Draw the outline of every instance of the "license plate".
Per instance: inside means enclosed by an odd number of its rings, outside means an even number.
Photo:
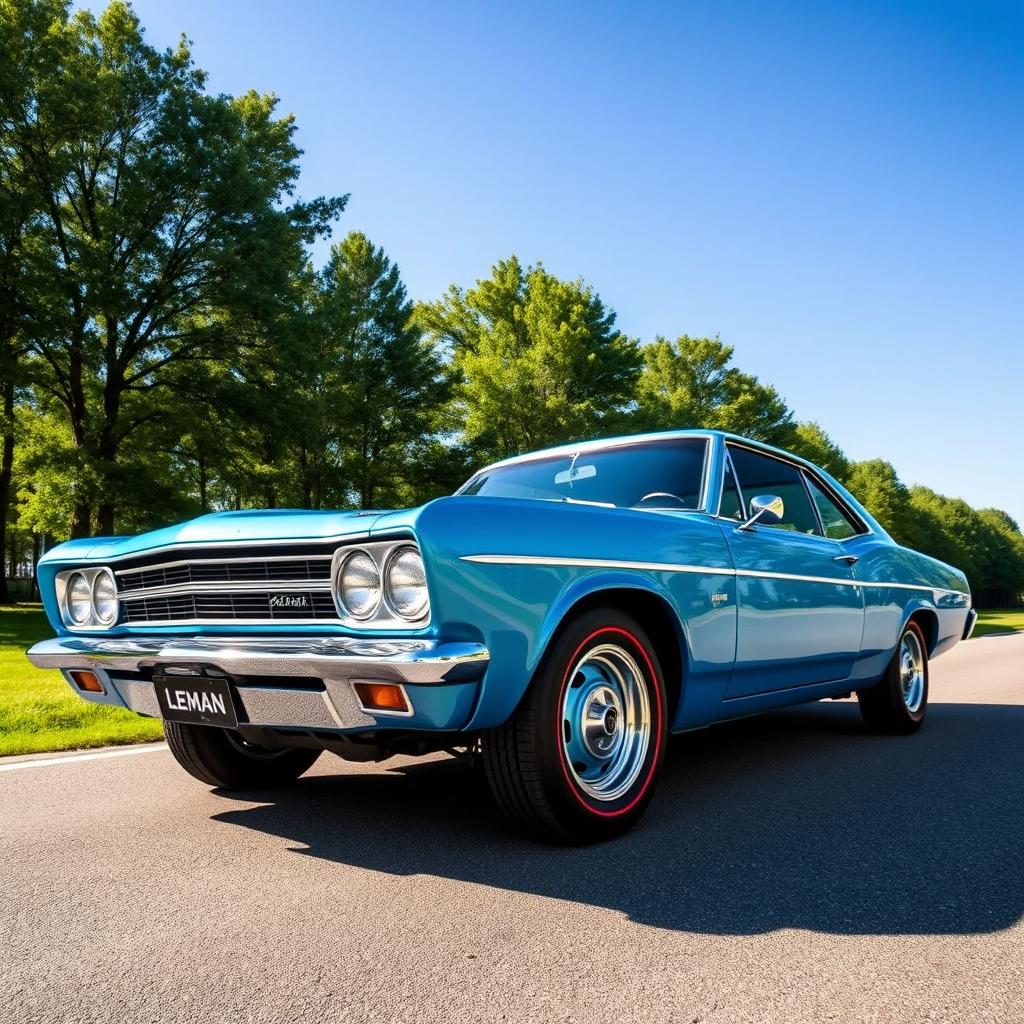
[[[153,683],[163,719],[171,721],[221,727],[236,728],[238,723],[229,682],[222,678],[179,676],[154,676]]]

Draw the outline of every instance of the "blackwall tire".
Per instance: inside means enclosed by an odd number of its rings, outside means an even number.
[[[164,732],[169,747],[177,762],[192,776],[212,787],[236,790],[267,788],[292,782],[312,766],[321,752],[315,749],[297,748],[268,749],[249,744],[236,731],[206,726],[164,722]]]
[[[911,734],[920,728],[926,716],[929,690],[927,645],[922,629],[912,620],[905,626],[893,657],[880,681],[875,686],[857,691],[858,702],[864,722],[872,731],[891,734]]]

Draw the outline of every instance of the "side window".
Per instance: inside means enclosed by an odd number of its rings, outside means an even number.
[[[831,539],[841,540],[854,536],[861,531],[848,515],[816,482],[809,474],[805,474],[809,489],[818,511],[825,535]]]
[[[719,511],[720,516],[742,521],[745,517],[743,505],[732,466],[731,458],[726,459],[722,496]]]
[[[772,528],[807,534],[821,535],[817,518],[800,470],[790,464],[748,449],[729,446],[739,486],[747,499],[760,495],[774,495],[782,498],[784,505],[783,520]]]

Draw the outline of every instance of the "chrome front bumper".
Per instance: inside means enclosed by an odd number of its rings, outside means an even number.
[[[429,687],[447,684],[460,687],[480,681],[489,663],[488,651],[482,644],[418,639],[362,639],[343,637],[295,638],[219,638],[195,637],[95,638],[67,637],[39,642],[27,652],[34,666],[64,670],[84,669],[96,672],[107,692],[102,695],[77,691],[80,696],[98,702],[125,706],[141,714],[161,717],[155,689],[145,676],[148,671],[172,665],[177,670],[214,668],[236,680],[235,688],[250,725],[311,729],[362,729],[375,727],[386,713],[364,711],[351,684],[355,681],[378,681]],[[423,727],[445,727],[443,722],[423,722]],[[406,721],[413,726],[417,711],[413,701],[413,716]]]

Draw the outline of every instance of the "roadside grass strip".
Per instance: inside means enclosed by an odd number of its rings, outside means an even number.
[[[0,605],[0,756],[102,747],[158,741],[163,737],[161,722],[140,717],[125,709],[107,707],[86,702],[73,693],[57,670],[38,670],[28,662],[24,652],[34,643],[53,634],[40,604]]]

